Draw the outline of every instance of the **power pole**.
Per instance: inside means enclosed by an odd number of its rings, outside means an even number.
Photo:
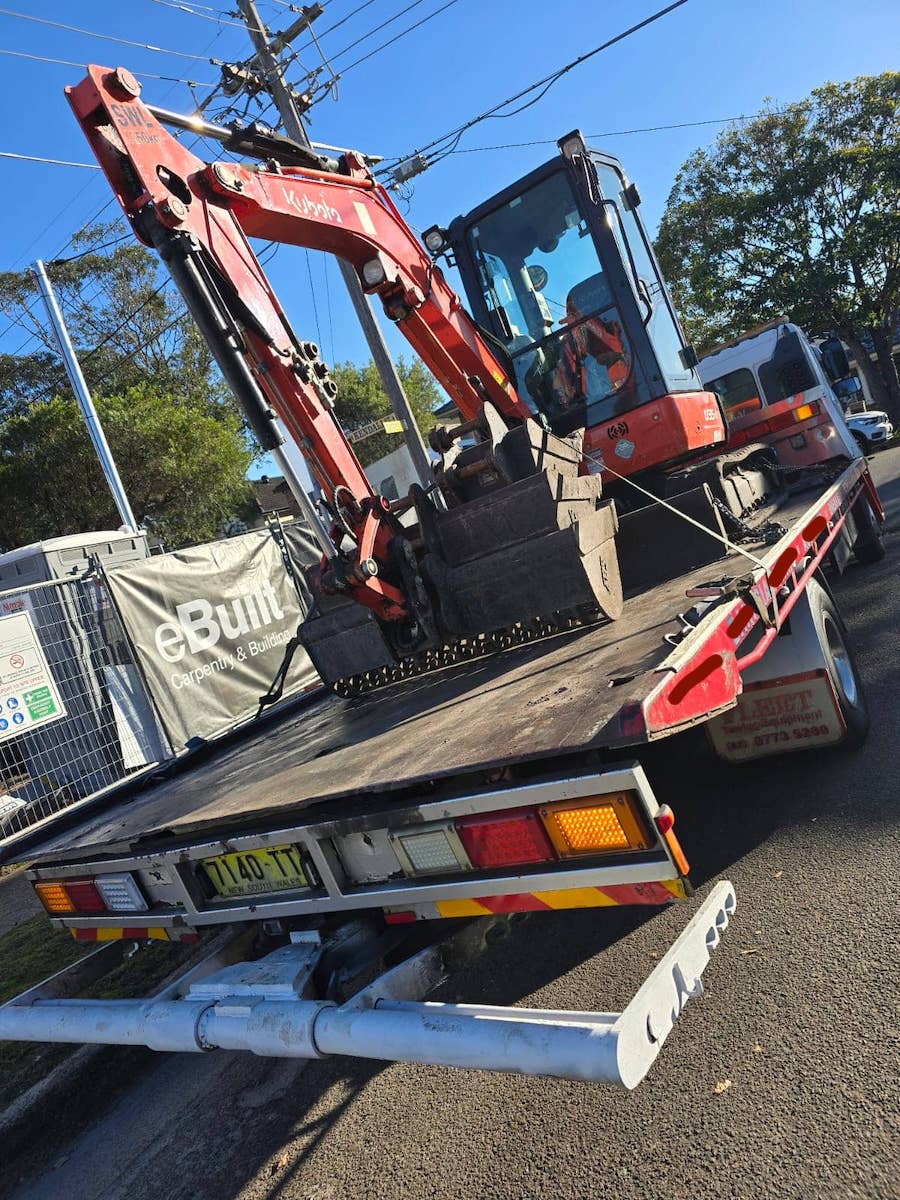
[[[372,310],[355,271],[349,263],[339,259],[338,264],[353,306],[361,325],[393,412],[402,425],[408,449],[421,484],[427,487],[432,479],[430,460],[408,400]],[[256,56],[271,95],[282,119],[287,135],[307,147],[311,145],[292,90],[284,77],[284,71],[269,39],[268,32],[261,19],[254,0],[238,0],[238,5],[256,52]],[[279,50],[307,27],[319,13],[315,5],[305,9],[299,18],[278,39]]]
[[[124,527],[130,532],[138,532],[139,526],[133,513],[76,355],[43,262],[39,259],[34,262],[32,269],[41,293],[59,352],[84,419],[87,430]]]

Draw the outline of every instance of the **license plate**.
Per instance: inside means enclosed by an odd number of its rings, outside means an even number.
[[[297,847],[292,844],[274,847],[260,848],[222,855],[200,861],[200,866],[218,897],[229,898],[269,893],[306,887],[308,882],[302,867]]]

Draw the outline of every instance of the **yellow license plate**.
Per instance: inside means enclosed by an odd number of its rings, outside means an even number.
[[[222,855],[200,861],[200,866],[218,896],[224,898],[248,896],[306,887],[308,882],[302,867],[298,849],[293,844],[274,847],[260,848]]]

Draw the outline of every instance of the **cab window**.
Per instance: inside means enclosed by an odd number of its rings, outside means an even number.
[[[632,371],[632,353],[599,256],[566,174],[560,170],[514,197],[469,227],[470,244],[494,330],[509,351],[516,373],[519,393],[561,433],[610,418],[618,412]]]
[[[752,371],[746,368],[740,368],[711,381],[705,386],[718,394],[722,401],[726,417],[730,421],[762,407],[758,384]]]

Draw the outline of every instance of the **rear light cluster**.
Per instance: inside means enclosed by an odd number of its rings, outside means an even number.
[[[744,427],[739,431],[731,434],[731,440],[734,445],[741,444],[769,433],[774,433],[789,429],[797,424],[807,421],[820,414],[822,405],[817,401],[812,401],[778,414],[766,420]]]
[[[80,879],[41,880],[34,883],[35,892],[48,913],[55,916],[70,915],[93,915],[122,912],[148,912],[149,906],[138,884],[130,873],[121,873]]]
[[[465,870],[524,866],[580,857],[650,849],[657,839],[646,830],[632,793],[621,792],[550,804],[482,814],[390,833],[390,843],[401,867],[408,876],[450,874]],[[348,853],[343,859],[351,877],[356,874]],[[336,838],[336,847],[341,854],[343,838]]]

